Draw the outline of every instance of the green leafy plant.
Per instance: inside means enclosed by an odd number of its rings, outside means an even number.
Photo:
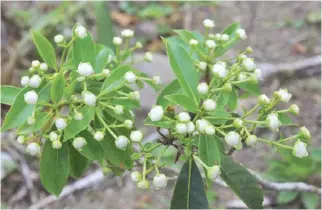
[[[196,208],[208,208],[205,183],[209,184],[220,176],[242,201],[250,208],[262,208],[263,193],[254,176],[245,168],[230,157],[232,151],[239,150],[244,146],[254,146],[259,142],[287,150],[297,157],[302,158],[308,155],[304,141],[310,138],[310,133],[305,127],[301,127],[298,134],[275,141],[258,137],[253,133],[257,127],[266,127],[274,132],[278,131],[280,126],[292,126],[288,114],[299,114],[297,105],[291,105],[289,109],[278,110],[276,105],[281,102],[288,102],[292,95],[283,89],[276,91],[271,98],[261,94],[258,83],[261,73],[253,59],[245,56],[253,51],[249,47],[235,58],[223,59],[224,54],[239,41],[246,38],[246,33],[237,22],[232,24],[221,33],[212,34],[211,30],[216,24],[210,19],[204,20],[205,34],[183,30],[175,30],[178,36],[163,39],[172,69],[177,78],[163,88],[144,122],[146,126],[156,127],[161,137],[156,142],[143,142],[143,133],[135,128],[135,115],[133,110],[140,107],[140,95],[133,87],[143,87],[144,83],[158,90],[160,86],[160,76],[150,78],[132,66],[135,62],[152,61],[152,55],[148,52],[140,60],[134,60],[133,52],[143,46],[138,41],[134,46],[130,46],[130,40],[134,35],[134,31],[126,29],[121,32],[121,37],[112,38],[113,49],[100,43],[95,43],[90,33],[82,26],[75,25],[71,40],[67,40],[61,35],[54,36],[55,48],[44,36],[32,30],[32,36],[40,56],[44,62],[33,61],[27,75],[21,78],[22,89],[8,86],[1,87],[1,103],[12,105],[3,122],[2,131],[17,129],[18,142],[26,145],[27,153],[40,156],[40,176],[45,189],[49,192],[58,196],[66,183],[69,176],[79,178],[92,162],[98,163],[105,171],[120,175],[126,170],[131,170],[135,163],[143,169],[131,172],[131,178],[141,190],[150,189],[150,175],[153,175],[153,185],[155,189],[165,188],[168,179],[161,169],[173,164],[172,160],[184,162],[176,183],[170,207],[183,209]],[[242,91],[258,96],[258,104],[249,109],[243,108],[242,113],[237,110]],[[55,46],[63,48],[61,57],[56,55]],[[166,153],[171,148],[177,152]],[[207,180],[204,184],[202,173]],[[172,158],[162,158],[171,154]]]

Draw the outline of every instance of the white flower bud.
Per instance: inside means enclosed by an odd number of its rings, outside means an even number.
[[[34,68],[38,68],[40,66],[40,62],[37,60],[33,60],[31,64],[32,67]]]
[[[53,132],[50,133],[49,136],[50,141],[54,141],[58,140],[58,136],[59,137],[57,133],[53,131]]]
[[[205,43],[208,48],[212,49],[216,47],[216,42],[213,40],[206,40],[206,42]]]
[[[88,91],[83,91],[82,93],[82,97],[85,104],[89,106],[95,106],[96,104],[97,97],[92,93]]]
[[[205,133],[208,135],[214,135],[215,133],[215,129],[213,125],[208,125],[205,129]]]
[[[160,84],[161,78],[160,80],[160,76],[153,76],[153,83],[157,85]]]
[[[62,143],[58,140],[56,140],[52,142],[52,148],[55,149],[60,149],[62,147]]]
[[[185,123],[177,123],[175,127],[176,132],[180,134],[183,134],[187,133],[187,127]]]
[[[301,127],[299,133],[300,136],[306,139],[310,139],[311,137],[310,131],[305,127]]]
[[[227,135],[226,133],[225,139],[226,143],[231,146],[235,146],[238,145],[241,140],[241,139],[240,135],[236,132],[234,131],[230,131]]]
[[[247,38],[246,33],[244,29],[238,29],[236,32],[238,38],[242,39],[240,40],[245,40]]]
[[[25,138],[24,136],[18,136],[16,141],[20,144],[24,144],[26,139]]]
[[[242,64],[246,69],[248,71],[252,71],[256,68],[256,64],[254,62],[251,58],[247,58],[243,60]]]
[[[238,59],[242,61],[248,57],[244,54],[240,54],[238,57]]]
[[[30,79],[29,76],[23,76],[21,79],[21,85],[24,87],[28,86],[29,84]]]
[[[124,79],[129,83],[135,83],[137,78],[135,74],[131,71],[127,72],[124,74]]]
[[[249,135],[246,139],[246,145],[250,146],[254,146],[257,142],[257,136],[253,135]]]
[[[295,104],[294,104],[290,106],[288,110],[289,110],[289,112],[295,115],[298,115],[299,113],[299,107]]]
[[[61,118],[57,118],[55,121],[55,125],[57,129],[62,130],[66,128],[67,124],[65,119]]]
[[[142,174],[141,173],[137,171],[133,171],[131,174],[131,177],[132,181],[136,183],[142,180]]]
[[[40,153],[41,149],[39,144],[34,142],[30,143],[27,145],[27,146],[26,150],[29,154],[34,156],[35,155],[41,154]]]
[[[143,48],[143,44],[142,46],[141,42],[136,42],[135,47],[139,49]]]
[[[221,40],[221,34],[220,33],[216,33],[215,35],[215,39],[219,41]]]
[[[75,32],[76,34],[79,38],[83,39],[87,36],[87,32],[85,28],[82,26],[78,26],[75,28]]]
[[[299,140],[297,140],[293,147],[292,154],[297,157],[302,158],[308,156],[307,147],[306,149],[307,145],[307,144],[304,143]]]
[[[140,93],[138,91],[134,91],[129,93],[129,98],[132,100],[139,101],[140,99]]]
[[[146,52],[145,55],[144,60],[148,62],[152,62],[153,61],[153,57],[151,52]]]
[[[209,19],[205,19],[203,22],[204,27],[210,29],[214,27],[215,27],[215,25],[214,21]]]
[[[102,141],[104,137],[104,133],[100,131],[96,131],[94,134],[94,139],[97,141]]]
[[[156,106],[154,107],[153,107],[149,113],[149,118],[150,116],[151,121],[160,121],[162,118],[164,114],[164,111],[162,106]]]
[[[24,99],[27,104],[36,104],[38,99],[38,97],[37,93],[33,90],[31,90],[24,94]]]
[[[276,92],[276,94],[281,101],[285,102],[289,102],[290,98],[291,100],[292,94],[288,93],[287,89],[280,89],[280,90]]]
[[[76,78],[77,82],[81,82],[85,81],[86,78],[84,76],[80,76]]]
[[[103,69],[102,74],[106,77],[110,76],[111,72],[109,69]]]
[[[129,129],[133,128],[133,124],[134,124],[132,120],[125,120],[124,122],[124,126]]]
[[[167,177],[163,174],[160,174],[156,175],[153,179],[153,186],[154,186],[156,190],[166,187],[167,183]]]
[[[211,180],[211,181],[215,181],[218,176],[220,173],[220,166],[216,165],[213,166],[208,168],[207,171],[207,178]]]
[[[77,70],[79,74],[85,77],[89,76],[94,73],[94,71],[92,65],[89,63],[81,63],[78,65],[78,69]]]
[[[80,151],[81,151],[83,147],[87,144],[86,140],[82,137],[78,137],[74,139],[72,143],[74,148]]]
[[[210,39],[216,39],[216,36],[214,34],[210,33],[208,35],[209,40]]]
[[[145,190],[149,189],[150,185],[150,183],[146,180],[144,179],[142,180],[137,183],[137,187],[140,189]]]
[[[207,67],[207,63],[205,62],[200,62],[198,63],[198,67],[201,71],[205,71]]]
[[[56,44],[59,44],[63,42],[64,40],[64,36],[60,34],[59,34],[55,36],[54,35],[54,40]]]
[[[208,84],[204,82],[203,82],[199,84],[197,88],[197,89],[199,93],[199,94],[204,95],[208,93]]]
[[[133,37],[134,35],[134,31],[130,29],[125,29],[121,32],[121,36],[127,38]]]
[[[255,76],[256,74],[257,80],[261,80],[262,78],[262,71],[260,69],[256,68],[254,71]]]
[[[246,81],[248,78],[248,76],[244,73],[239,73],[238,76],[238,81]]]
[[[191,134],[194,136],[199,135],[199,132],[197,131],[195,131]]]
[[[39,75],[34,75],[30,78],[29,82],[29,86],[33,88],[38,88],[40,85],[42,81],[42,80]]]
[[[79,112],[76,112],[74,115],[74,119],[78,121],[83,120],[83,114]]]
[[[45,63],[41,63],[39,68],[41,69],[39,70],[46,71],[48,70],[48,65]]]
[[[120,37],[113,37],[113,44],[116,45],[121,45],[123,42],[122,38]]]
[[[206,99],[203,103],[203,108],[207,111],[211,111],[215,110],[217,105],[215,101],[211,99]]]
[[[241,119],[237,118],[236,118],[233,123],[233,126],[236,128],[241,128],[243,125],[243,121]]]
[[[220,63],[214,64],[212,69],[212,73],[217,76],[221,78],[225,78],[227,76],[228,72],[226,67],[221,61]]]
[[[120,115],[124,114],[124,109],[122,105],[116,105],[114,108],[114,112],[118,115]]]
[[[189,43],[191,46],[195,46],[198,45],[198,41],[194,39],[190,39]]]
[[[263,94],[258,97],[259,103],[259,104],[264,105],[266,105],[270,103],[270,99],[264,94]]]
[[[140,142],[143,138],[143,133],[141,131],[137,130],[138,131],[132,131],[130,135],[130,140],[133,142]]]
[[[232,85],[229,83],[225,83],[223,87],[223,91],[230,92],[232,91]]]
[[[29,118],[28,116],[27,123],[29,125],[34,125],[36,123],[36,119],[32,116],[30,116]]]
[[[201,120],[197,120],[196,123],[197,130],[202,133],[204,133],[206,128],[208,125],[209,124],[208,121],[207,121],[204,119],[199,119]]]
[[[186,122],[190,121],[191,117],[190,117],[189,113],[185,112],[180,112],[177,117],[180,122]]]
[[[273,113],[272,113],[268,115],[266,119],[266,123],[267,127],[271,129],[271,130],[276,132],[277,131],[279,130],[280,122],[277,115]]]
[[[194,123],[190,121],[190,123],[189,121],[186,125],[187,131],[187,133],[193,133],[195,131],[195,127]]]
[[[220,40],[223,41],[228,41],[229,39],[229,35],[225,34],[222,34]]]
[[[115,146],[119,149],[124,150],[127,146],[129,140],[128,139],[128,138],[122,135],[120,135],[120,137],[119,135],[115,141]]]

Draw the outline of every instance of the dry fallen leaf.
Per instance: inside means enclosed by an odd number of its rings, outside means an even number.
[[[157,51],[161,51],[163,46],[162,43],[162,41],[161,40],[157,38],[158,39],[153,39],[152,42],[147,45],[147,50],[150,51],[154,52]]]
[[[132,15],[127,14],[116,11],[112,11],[111,14],[111,16],[112,20],[116,22],[117,23],[122,27],[126,27],[130,25],[138,22],[138,18]]]
[[[293,48],[294,52],[300,54],[304,54],[306,53],[308,49],[306,48],[308,47],[300,43],[295,43],[293,46]]]

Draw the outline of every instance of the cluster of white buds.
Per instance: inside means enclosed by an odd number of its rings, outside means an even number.
[[[121,36],[125,38],[129,38],[134,36],[134,31],[130,29],[125,29],[121,32]]]
[[[206,40],[205,45],[206,43],[206,46],[210,49],[212,49],[216,47],[216,42],[213,40]]]
[[[37,155],[40,154],[41,150],[41,148],[39,144],[35,142],[31,142],[33,143],[29,143],[27,146],[26,150],[29,154],[35,156],[33,155]]]
[[[190,121],[191,119],[189,113],[185,112],[180,112],[177,116],[178,122],[175,127],[176,132],[180,134],[193,133],[195,131],[195,127],[194,123]]]
[[[205,19],[203,22],[204,27],[210,29],[215,27],[215,25],[214,21],[209,19]]]
[[[118,149],[125,150],[125,149],[127,146],[129,142],[129,139],[125,136],[121,135],[117,137],[114,143],[115,143],[115,145]]]
[[[224,62],[219,62],[215,64],[214,64],[212,69],[212,73],[216,76],[220,77],[221,78],[225,78],[227,76],[228,72],[227,68],[226,67],[226,63]]]
[[[164,115],[164,111],[162,106],[155,106],[150,110],[149,114],[148,114],[152,122],[153,121],[160,121]]]
[[[207,120],[203,119],[198,119],[196,122],[196,129],[199,131],[197,132],[204,133],[206,132],[206,128],[209,126],[212,126]]]

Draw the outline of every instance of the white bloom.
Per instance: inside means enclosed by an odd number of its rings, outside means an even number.
[[[294,145],[292,152],[293,155],[297,157],[302,158],[308,156],[307,147],[306,149],[307,145],[307,144],[304,143],[299,140],[298,139]]]
[[[226,143],[231,146],[236,146],[241,140],[241,138],[239,134],[238,133],[234,131],[230,131],[227,135],[226,133],[225,139]]]
[[[167,177],[163,174],[160,174],[156,175],[153,179],[153,185],[155,188],[155,189],[159,190],[158,189],[166,187],[167,183]]]
[[[209,19],[205,19],[203,22],[203,24],[205,28],[210,28],[208,29],[215,27],[215,25],[214,21]]]
[[[249,135],[246,139],[246,144],[249,146],[254,146],[257,142],[257,137],[254,135]]]
[[[24,99],[27,104],[36,104],[38,99],[38,97],[37,93],[33,90],[31,90],[24,94]]]
[[[124,114],[124,109],[122,105],[116,105],[114,108],[114,112],[118,115],[120,115]]]
[[[214,40],[206,40],[206,42],[205,42],[207,47],[211,49],[215,48],[216,46],[216,44]]]
[[[67,124],[65,119],[61,118],[57,118],[55,121],[56,128],[60,130],[64,130],[62,129],[66,128]]]
[[[149,113],[149,118],[150,116],[151,121],[160,121],[162,118],[164,114],[164,111],[162,106],[156,106],[154,107],[153,107]]]
[[[87,35],[86,29],[82,26],[78,26],[75,28],[75,32],[78,37],[82,39],[84,39]]]
[[[42,81],[42,80],[39,75],[34,75],[30,78],[29,82],[29,86],[33,88],[38,88],[40,85]]]
[[[199,119],[201,120],[197,120],[196,123],[197,130],[202,133],[204,133],[206,128],[208,125],[209,124],[208,121],[207,121],[204,119]]]
[[[59,34],[55,36],[54,35],[54,40],[56,44],[59,44],[63,42],[64,40],[64,36],[60,34]]]
[[[27,121],[28,125],[34,125],[36,121],[36,120],[33,116],[29,116],[31,117],[28,117]]]
[[[52,142],[52,148],[55,149],[60,149],[62,147],[62,143],[58,140],[56,140]]]
[[[142,46],[141,42],[136,42],[135,47],[139,49],[143,48],[143,44]]]
[[[96,131],[94,134],[94,139],[98,141],[102,141],[104,137],[104,133],[100,131]]]
[[[187,127],[185,123],[177,123],[175,127],[176,132],[180,134],[183,134],[187,133]]]
[[[187,133],[193,133],[195,131],[195,127],[194,123],[190,121],[190,123],[189,121],[186,125],[187,131]]]
[[[83,91],[82,93],[82,97],[85,104],[89,106],[95,106],[96,104],[97,97],[92,93],[89,91]]]
[[[39,68],[41,69],[39,70],[46,71],[48,70],[48,65],[45,63],[41,63]]]
[[[120,149],[124,150],[127,146],[129,140],[128,139],[128,138],[122,135],[120,135],[120,137],[119,135],[115,141],[115,146],[119,149]]]
[[[140,99],[140,93],[138,91],[134,91],[129,93],[129,97],[132,101],[133,100],[139,101]]]
[[[220,166],[216,165],[213,166],[207,169],[207,178],[211,180],[211,181],[215,181],[218,176],[220,173]]]
[[[142,180],[142,174],[141,173],[137,171],[133,171],[131,174],[131,177],[132,181],[136,183]]]
[[[270,99],[264,94],[263,94],[259,96],[258,99],[260,104],[262,105],[266,105],[270,103]]]
[[[191,46],[195,46],[198,45],[198,41],[194,39],[190,39],[189,43]]]
[[[198,64],[198,68],[203,71],[205,71],[207,67],[207,63],[205,62],[199,62]]]
[[[295,104],[294,104],[290,106],[288,110],[289,110],[289,112],[295,115],[298,115],[299,113],[299,107]]]
[[[205,129],[205,133],[208,135],[214,135],[215,133],[215,129],[213,125],[208,125]]]
[[[31,64],[32,67],[34,68],[38,68],[40,66],[40,62],[37,60],[33,60]]]
[[[226,66],[221,62],[220,63],[214,64],[212,69],[212,73],[222,78],[226,77],[228,73]]]
[[[217,105],[215,101],[211,99],[206,99],[203,103],[203,108],[207,111],[211,111],[215,110],[215,109]]]
[[[124,126],[129,129],[133,128],[133,124],[134,124],[132,120],[125,120],[124,122]]]
[[[37,143],[33,142],[29,144],[28,143],[26,150],[29,154],[33,155],[37,155],[40,154],[40,149],[41,151],[40,145]]]
[[[190,113],[184,112],[180,112],[177,117],[179,118],[177,119],[181,122],[188,122],[191,118],[189,114]]]
[[[146,60],[144,61],[151,62],[153,61],[153,57],[151,52],[146,52],[145,55],[144,59]]]
[[[301,127],[300,130],[299,135],[300,133],[300,136],[306,139],[310,139],[311,137],[310,131],[305,127]]]
[[[278,131],[279,125],[280,127],[280,122],[277,115],[273,113],[272,113],[268,115],[266,119],[266,123],[267,127],[268,127],[273,131]]]
[[[124,79],[129,83],[135,83],[137,78],[135,74],[131,71],[127,72],[124,74]]]
[[[134,35],[134,31],[130,29],[125,29],[121,32],[121,36],[127,38],[135,36]]]
[[[292,94],[288,93],[287,89],[279,89],[281,90],[277,91],[277,95],[280,100],[284,102],[289,102],[290,98],[291,100]]]
[[[247,38],[246,33],[244,29],[238,29],[236,32],[237,35],[240,39],[245,40]]]
[[[20,144],[24,144],[25,142],[25,137],[23,136],[18,136],[16,141]]]
[[[229,35],[225,34],[222,34],[220,40],[223,41],[228,41],[229,39]]]
[[[74,115],[74,119],[78,121],[82,120],[83,118],[83,114],[79,112],[76,112]]]
[[[130,135],[130,140],[133,142],[140,142],[143,138],[143,133],[141,131],[137,130],[138,131],[132,131]]]
[[[254,71],[255,74],[258,80],[261,80],[262,78],[262,71],[260,69],[256,68]]]
[[[118,45],[122,44],[123,41],[121,37],[113,37],[113,43],[114,45]]]
[[[111,72],[109,69],[103,69],[102,74],[106,77],[110,76]]]
[[[74,139],[72,143],[75,149],[79,150],[83,150],[81,149],[87,144],[86,140],[82,137],[78,137]]]
[[[29,84],[30,79],[29,76],[23,76],[21,79],[21,85],[24,87],[28,86]]]
[[[92,65],[89,63],[81,63],[78,65],[78,69],[77,70],[79,74],[85,77],[89,76],[94,73],[94,71]]]
[[[58,136],[59,137],[57,133],[53,131],[49,134],[49,138],[51,142],[52,141],[58,140]]]
[[[200,94],[204,95],[208,93],[208,84],[204,82],[203,82],[199,84],[197,88],[197,89],[199,93]]]
[[[243,60],[242,64],[246,69],[248,71],[252,71],[256,68],[256,64],[254,62],[251,58],[247,58]]]
[[[150,185],[150,183],[146,180],[144,179],[142,180],[137,183],[137,187],[140,189],[145,190],[149,189]]]

